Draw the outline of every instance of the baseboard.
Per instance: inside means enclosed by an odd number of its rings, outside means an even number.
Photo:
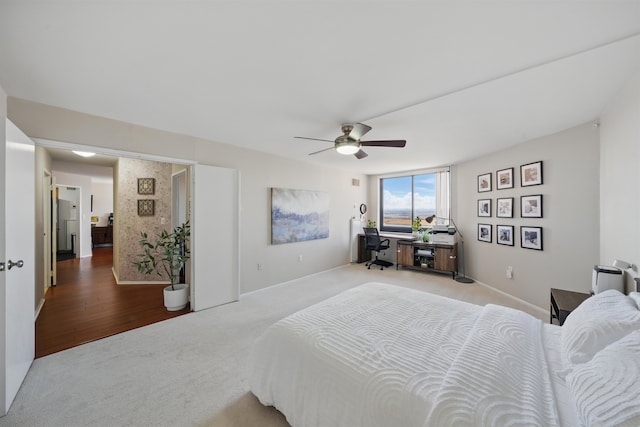
[[[528,302],[513,295],[496,288],[485,283],[478,281],[474,279],[476,283],[499,293],[504,296],[508,297],[516,301],[521,304],[525,305],[538,312],[543,316],[549,317],[549,311],[545,309]]]
[[[34,320],[35,321],[37,320],[42,309],[44,305],[46,300],[43,298],[42,298],[39,303],[35,313]]]
[[[353,264],[354,263],[350,263],[318,272],[303,276],[283,282],[272,285],[256,290],[243,293],[239,295],[241,297],[250,295],[261,292],[266,290],[271,289],[289,284],[292,282],[302,279],[315,276],[316,275],[343,268]]]
[[[169,285],[172,283],[169,281],[123,281],[119,280],[119,278],[114,268],[112,266],[112,272],[117,285]]]

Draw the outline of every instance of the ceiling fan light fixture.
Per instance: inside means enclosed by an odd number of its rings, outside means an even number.
[[[352,155],[356,153],[360,150],[360,144],[356,142],[347,142],[343,143],[337,143],[335,148],[338,153],[345,155]]]

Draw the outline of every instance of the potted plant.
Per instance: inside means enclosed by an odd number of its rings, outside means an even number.
[[[140,244],[144,252],[136,255],[141,259],[133,263],[140,272],[147,274],[155,272],[159,276],[169,278],[171,285],[163,289],[165,307],[170,311],[177,311],[186,307],[188,300],[188,284],[178,283],[180,279],[180,272],[190,258],[190,251],[188,245],[190,234],[190,226],[187,222],[177,227],[170,233],[164,229],[152,242],[146,232],[141,232]]]
[[[377,226],[376,221],[374,220],[368,219],[370,220],[367,220],[366,228],[376,228]]]
[[[415,216],[417,217],[412,221],[412,228],[413,234],[416,238],[420,237],[420,233],[419,232],[422,226],[422,220],[419,216]]]

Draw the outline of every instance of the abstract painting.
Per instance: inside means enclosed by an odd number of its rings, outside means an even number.
[[[329,237],[329,194],[326,192],[276,188],[271,188],[272,228],[272,244],[278,244],[327,238]]]

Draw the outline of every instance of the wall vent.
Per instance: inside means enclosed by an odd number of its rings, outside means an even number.
[[[358,179],[353,178],[352,181],[352,186],[354,186],[359,187],[360,185],[360,180]]]

